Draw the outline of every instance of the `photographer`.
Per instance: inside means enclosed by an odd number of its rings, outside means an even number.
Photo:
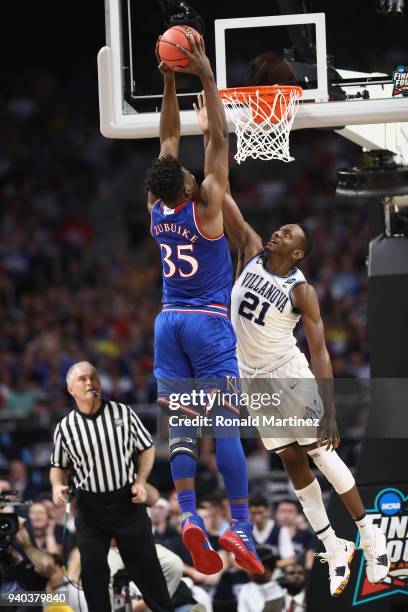
[[[11,553],[12,552],[10,538],[13,535],[18,531],[18,520],[13,507],[10,502],[16,500],[16,492],[11,490],[11,486],[9,482],[4,480],[0,480],[0,574],[0,591],[3,594],[16,593],[21,590],[16,580]]]
[[[80,555],[77,547],[73,550],[69,558],[67,571],[65,572],[60,556],[41,550],[32,543],[27,529],[21,524],[17,533],[9,538],[7,554],[11,571],[17,579],[19,590],[26,591],[43,591],[54,594],[65,593],[69,610],[73,612],[88,612],[88,607],[80,581],[81,570]],[[160,545],[156,545],[157,553],[172,597],[180,583],[183,566],[182,561],[175,555]],[[118,550],[113,543],[109,555],[109,562],[111,573],[111,586],[117,580],[123,579],[123,585],[128,586],[129,578],[124,570],[124,565]],[[133,611],[147,610],[140,593],[135,585],[131,582],[129,592],[129,600]],[[191,604],[188,609],[199,612],[205,608]],[[14,544],[18,545],[23,555],[15,550]],[[184,592],[185,601],[194,601],[191,597],[187,598]],[[33,611],[42,612],[42,608],[38,607]],[[48,612],[48,606],[44,606],[44,611]],[[18,612],[14,607],[10,612]],[[174,599],[180,601],[180,595]]]
[[[75,580],[77,572],[74,562],[65,575],[61,558],[56,554],[50,554],[40,549],[32,543],[28,531],[24,526],[20,525],[18,532],[10,539],[20,547],[25,557],[18,553],[12,545],[9,546],[8,552],[10,559],[14,564],[13,570],[19,585],[26,591],[45,591],[49,593],[55,593],[62,592],[66,593],[70,608],[75,612],[85,612],[87,608],[83,590]],[[42,607],[34,608],[29,609],[41,611]]]
[[[27,530],[21,525],[16,527],[16,532],[14,532],[14,525],[8,530],[9,534],[2,541],[0,546],[1,550],[0,565],[1,572],[0,589],[3,594],[16,593],[27,591],[44,591],[47,584],[47,580],[46,575],[48,571],[49,555],[39,550],[32,544]],[[33,612],[41,612],[43,607],[37,606],[32,608]],[[19,612],[13,607],[7,607],[4,611]],[[17,548],[24,553],[24,556],[18,552]]]

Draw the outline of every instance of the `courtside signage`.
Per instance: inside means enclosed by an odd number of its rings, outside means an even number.
[[[408,66],[398,65],[393,74],[393,88],[392,97],[396,96],[401,95],[405,97],[408,96]]]
[[[391,563],[389,574],[382,582],[373,585],[365,578],[365,568],[364,555],[362,557],[353,597],[353,606],[355,606],[399,594],[408,595],[408,498],[399,490],[395,488],[386,488],[379,491],[375,498],[373,508],[365,510],[371,517],[374,525],[380,526],[387,538],[387,548]],[[359,535],[355,544],[359,545]]]

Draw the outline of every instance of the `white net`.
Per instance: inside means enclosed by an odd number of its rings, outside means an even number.
[[[235,126],[235,131],[237,138],[237,151],[235,158],[238,164],[248,158],[267,160],[277,159],[286,162],[293,161],[289,149],[289,135],[296,113],[302,89],[298,87],[272,86],[255,88],[247,87],[236,89],[225,89],[220,91],[224,106],[230,110],[230,114]]]

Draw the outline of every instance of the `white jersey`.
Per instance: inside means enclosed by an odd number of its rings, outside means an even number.
[[[265,260],[265,254],[258,254],[250,260],[244,267],[232,290],[231,303],[231,320],[237,336],[238,357],[240,364],[266,372],[276,369],[300,353],[293,332],[300,318],[300,314],[294,311],[291,300],[291,291],[295,285],[307,282],[302,272],[295,267],[288,276],[280,276],[267,271],[264,266]]]

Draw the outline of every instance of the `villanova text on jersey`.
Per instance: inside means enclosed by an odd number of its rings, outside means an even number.
[[[307,281],[299,268],[292,269],[290,274],[282,276],[269,271],[265,267],[265,254],[261,253],[256,255],[246,263],[232,290],[231,313],[231,318],[237,337],[238,355],[240,362],[248,367],[269,371],[276,369],[287,362],[297,354],[301,354],[296,342],[293,332],[300,318],[300,313],[294,309],[291,300],[291,293],[294,287]]]
[[[282,313],[289,299],[286,294],[282,291],[271,282],[267,280],[263,277],[253,272],[246,272],[241,285],[254,291],[264,297],[270,304],[274,306]]]
[[[151,234],[160,248],[163,278],[163,303],[167,305],[190,306],[195,307],[213,304],[225,306],[229,304],[233,277],[231,257],[224,233],[215,238],[208,238],[200,228],[195,200],[187,200],[173,209],[166,207],[160,199],[153,205],[152,212]]]

